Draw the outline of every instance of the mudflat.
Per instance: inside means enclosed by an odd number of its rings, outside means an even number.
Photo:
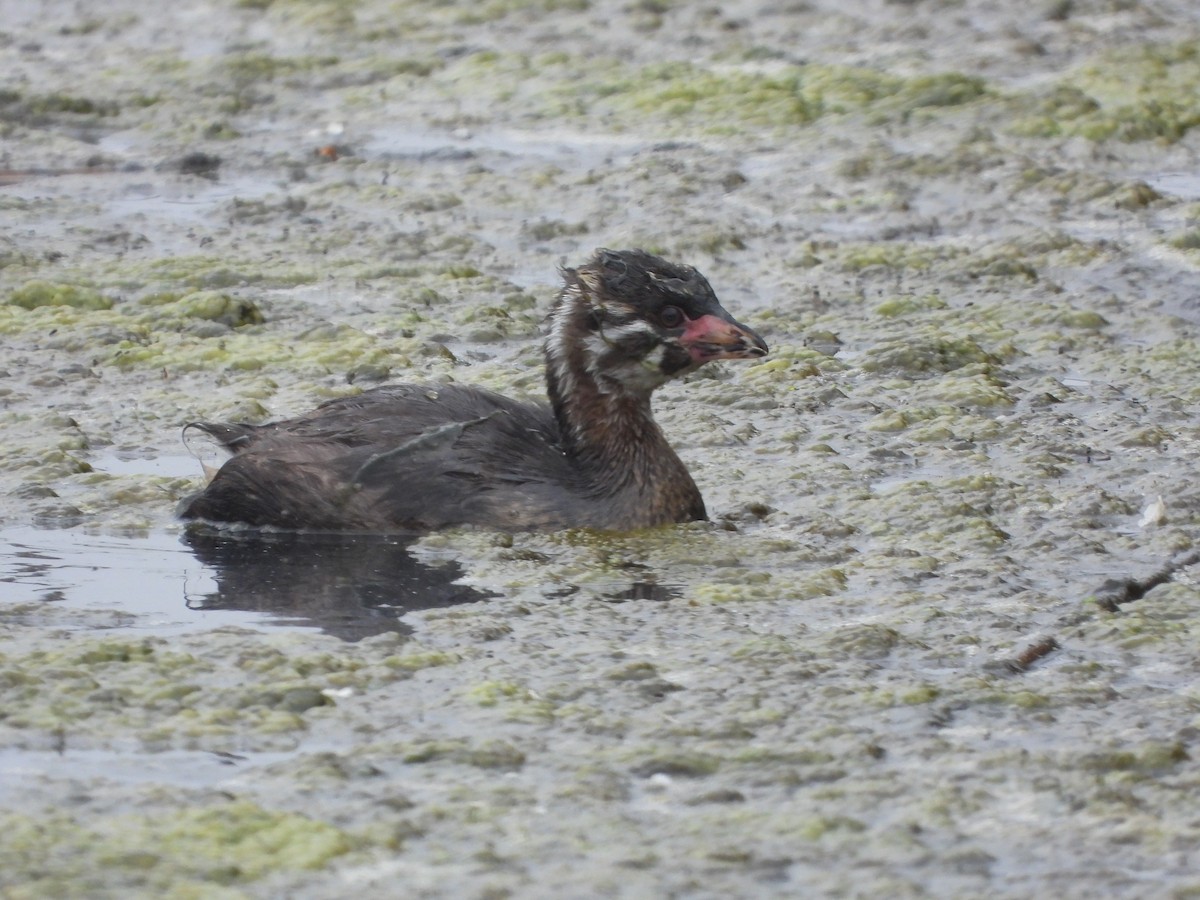
[[[1200,347],[1200,10],[1192,3],[805,2],[801,3],[573,0],[107,3],[102,8],[0,1],[0,585],[0,891],[7,896],[345,897],[1188,896],[1198,890],[1196,646]],[[179,431],[190,420],[265,421],[387,381],[470,382],[522,397],[542,397],[540,333],[559,275],[599,247],[640,247],[699,267],[727,307],[772,345],[765,361],[711,367],[656,394],[656,415],[701,487],[713,522],[628,534],[455,532],[318,551],[270,540],[235,561],[187,539],[173,509],[204,477]]]

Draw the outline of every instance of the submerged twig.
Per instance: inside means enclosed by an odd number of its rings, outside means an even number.
[[[1000,675],[1015,675],[1025,673],[1035,664],[1061,646],[1054,637],[1047,637],[1035,642],[1020,652],[1016,656],[991,660],[984,664],[984,669],[991,674]]]
[[[1200,550],[1196,550],[1174,560],[1162,569],[1144,578],[1110,579],[1102,584],[1098,591],[1090,598],[1102,609],[1109,612],[1117,612],[1123,604],[1139,600],[1155,588],[1170,581],[1181,571],[1200,562]]]
[[[1008,662],[1008,668],[1015,674],[1023,673],[1052,652],[1060,648],[1060,645],[1054,637],[1049,637],[1032,644],[1014,658]]]

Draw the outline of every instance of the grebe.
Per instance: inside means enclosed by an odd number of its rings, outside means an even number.
[[[550,315],[544,368],[550,406],[515,401],[484,389],[456,385],[390,385],[326,403],[307,415],[264,425],[192,423],[234,452],[206,488],[183,503],[183,518],[295,529],[371,531],[426,531],[463,524],[510,530],[548,530],[577,527],[623,530],[707,518],[704,503],[695,483],[652,417],[650,399],[655,388],[712,360],[760,358],[769,350],[760,336],[731,318],[699,271],[638,250],[600,250],[582,267],[562,271],[564,284]]]

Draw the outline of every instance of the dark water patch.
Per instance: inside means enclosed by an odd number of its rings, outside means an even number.
[[[488,599],[490,595],[457,583],[462,570],[452,563],[429,565],[418,562],[408,552],[408,539],[402,536],[257,532],[229,532],[200,528],[187,531],[183,540],[216,578],[217,591],[188,597],[188,607],[200,610],[236,610],[268,613],[281,621],[304,625],[315,624],[326,632],[350,641],[389,631],[408,631],[398,620],[408,611],[448,607]]]
[[[186,600],[191,593],[204,594],[212,589],[211,573],[171,534],[162,533],[143,537],[98,536],[70,530],[23,527],[0,531],[0,608],[6,616],[24,621],[39,618],[38,603],[54,603],[55,610],[45,609],[46,626],[72,628],[130,628],[157,633],[172,633],[222,625],[255,626],[265,618],[235,614],[224,618],[190,612]]]
[[[197,530],[183,536],[161,533],[138,537],[97,536],[73,530],[50,530],[27,527],[0,531],[0,614],[12,621],[34,621],[47,626],[86,629],[128,629],[157,634],[172,634],[225,626],[315,628],[349,641],[387,632],[409,632],[400,619],[407,611],[442,607],[488,599],[489,595],[455,583],[462,573],[455,564],[423,565],[409,555],[406,542],[395,536],[232,533]]]
[[[617,603],[636,601],[642,601],[663,602],[678,598],[682,595],[682,588],[674,585],[664,584],[650,580],[645,580],[631,583],[628,587],[603,594],[603,599]]]

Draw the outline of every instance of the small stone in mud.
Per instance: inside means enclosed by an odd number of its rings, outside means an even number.
[[[718,789],[700,794],[683,801],[688,805],[700,805],[714,803],[736,803],[745,802],[745,796],[739,791],[732,789]]]
[[[175,163],[175,167],[180,174],[197,176],[211,179],[215,179],[218,170],[221,164],[220,157],[199,151],[195,151],[184,156]]]
[[[349,370],[346,375],[346,380],[349,384],[369,382],[381,382],[387,380],[391,373],[391,366],[375,363],[363,363]]]
[[[825,330],[815,330],[806,334],[803,340],[804,346],[826,356],[834,356],[842,349],[842,341],[835,333]]]
[[[524,753],[506,741],[500,740],[491,740],[477,746],[464,747],[451,754],[452,761],[483,769],[518,770],[524,766],[526,757]]]
[[[36,483],[27,483],[10,492],[9,496],[20,499],[37,499],[56,498],[59,496],[52,488],[47,485]]]
[[[322,706],[333,705],[333,701],[318,689],[313,687],[298,687],[281,692],[267,692],[259,695],[256,699],[261,705],[294,713],[301,713],[311,708]]]

